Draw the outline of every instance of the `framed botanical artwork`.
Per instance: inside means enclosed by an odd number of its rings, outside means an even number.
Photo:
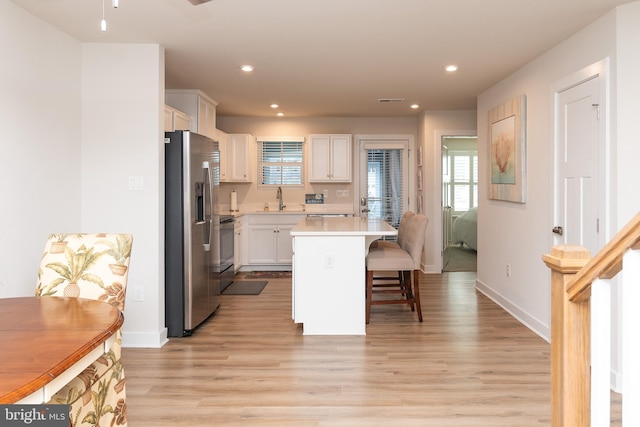
[[[422,179],[422,168],[419,168],[417,172],[417,189],[418,191],[422,191],[423,186]]]
[[[490,183],[489,195],[491,199],[520,203],[526,203],[526,95],[516,97],[498,106],[489,111]]]
[[[420,167],[423,165],[423,150],[421,144],[417,149],[417,166]]]
[[[419,195],[417,199],[417,213],[422,214],[423,212],[423,196],[421,195]]]

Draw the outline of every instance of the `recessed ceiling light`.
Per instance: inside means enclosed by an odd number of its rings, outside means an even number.
[[[253,72],[255,67],[251,65],[243,65],[240,67],[242,71],[247,72]]]
[[[284,115],[284,113],[282,112],[278,112],[277,115],[279,117],[283,117]]]
[[[274,109],[275,109],[279,107],[279,105],[275,103],[274,103],[269,106]]]
[[[453,64],[445,67],[445,70],[449,72],[453,72],[458,70],[458,66]]]
[[[413,109],[418,109],[419,107],[419,105],[417,104],[413,104],[409,107]]]

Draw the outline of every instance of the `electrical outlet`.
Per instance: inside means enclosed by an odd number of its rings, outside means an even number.
[[[325,256],[325,268],[334,268],[334,256],[330,254],[326,255]]]
[[[140,301],[140,302],[144,301],[144,288],[140,286],[136,286],[135,288],[134,286],[134,293],[133,300],[136,301]]]
[[[506,275],[507,277],[511,277],[511,266],[512,265],[508,264],[506,266]]]

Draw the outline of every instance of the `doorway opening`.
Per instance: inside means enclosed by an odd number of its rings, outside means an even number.
[[[448,135],[441,138],[442,172],[441,176],[442,188],[441,194],[442,208],[442,238],[441,247],[443,272],[464,271],[476,271],[477,249],[478,164],[477,136],[463,135]]]

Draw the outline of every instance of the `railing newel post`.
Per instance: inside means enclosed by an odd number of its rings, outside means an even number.
[[[551,254],[543,256],[544,263],[552,270],[551,291],[551,409],[551,427],[572,426],[589,427],[590,421],[590,313],[588,296],[582,300],[574,302],[570,301],[567,290],[576,273],[589,261],[590,255],[588,250],[582,247],[573,245],[559,245],[552,248]]]

